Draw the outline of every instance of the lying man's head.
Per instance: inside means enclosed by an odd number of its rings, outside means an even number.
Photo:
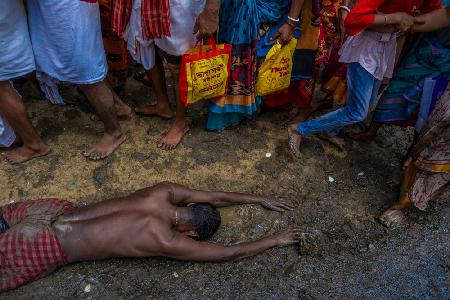
[[[187,207],[189,211],[189,222],[196,234],[195,234],[194,238],[198,240],[203,240],[208,238],[212,236],[218,229],[220,225],[221,221],[221,217],[219,211],[213,206],[209,204],[193,204]]]

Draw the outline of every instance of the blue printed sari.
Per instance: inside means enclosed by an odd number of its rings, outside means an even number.
[[[263,24],[272,24],[276,22],[288,12],[290,0],[223,0],[221,6],[219,40],[220,43],[227,43],[233,45],[231,71],[227,96],[215,100],[211,102],[207,126],[208,130],[220,130],[228,126],[235,124],[244,119],[250,119],[254,117],[260,105],[261,101],[260,97],[256,97],[255,84],[256,86],[258,59],[256,50],[260,37],[260,29]]]

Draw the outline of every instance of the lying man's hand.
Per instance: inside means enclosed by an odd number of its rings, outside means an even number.
[[[281,199],[268,198],[264,198],[260,203],[261,206],[267,209],[279,212],[290,211],[291,211],[296,207],[289,200]]]
[[[273,238],[276,239],[276,245],[279,247],[284,247],[299,243],[300,242],[301,232],[299,229],[287,229],[289,230],[284,230],[274,235]]]

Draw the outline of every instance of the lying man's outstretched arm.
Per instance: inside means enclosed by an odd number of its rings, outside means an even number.
[[[224,246],[212,243],[200,242],[194,240],[182,234],[178,234],[170,241],[163,246],[159,255],[181,260],[200,261],[220,262],[240,259],[255,255],[261,252],[274,247],[283,247],[295,244],[299,242],[300,232],[298,229],[289,229],[270,236],[265,237],[256,241],[242,243],[229,246]]]
[[[164,183],[171,194],[171,200],[173,204],[184,203],[184,204],[195,203],[208,203],[213,205],[216,207],[222,207],[243,204],[258,204],[264,207],[264,208],[281,212],[289,210],[293,210],[294,206],[291,202],[283,199],[275,199],[270,197],[253,195],[230,192],[210,192],[191,189],[181,185],[167,182],[168,183]]]

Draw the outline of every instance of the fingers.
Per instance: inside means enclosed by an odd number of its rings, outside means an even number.
[[[271,40],[276,41],[274,40],[280,39],[278,38],[282,35],[280,34],[282,33],[278,32],[276,33],[272,36]]]
[[[286,211],[285,209],[278,207],[275,206],[271,208],[271,210],[276,211],[282,213]]]
[[[280,212],[291,211],[293,210],[293,207],[290,206],[285,204],[277,204],[276,208],[277,208],[276,210]]]
[[[277,205],[277,207],[282,209],[284,211],[292,211],[295,207],[296,206],[289,201],[283,200],[280,201],[278,201],[276,205]]]
[[[278,234],[282,237],[281,238],[278,245],[279,247],[283,247],[299,243],[302,235],[301,229],[295,228],[293,229],[289,229],[281,232]]]
[[[290,201],[285,200],[281,200],[279,203],[283,206],[290,210],[294,209],[295,208],[295,204],[294,204]]]

